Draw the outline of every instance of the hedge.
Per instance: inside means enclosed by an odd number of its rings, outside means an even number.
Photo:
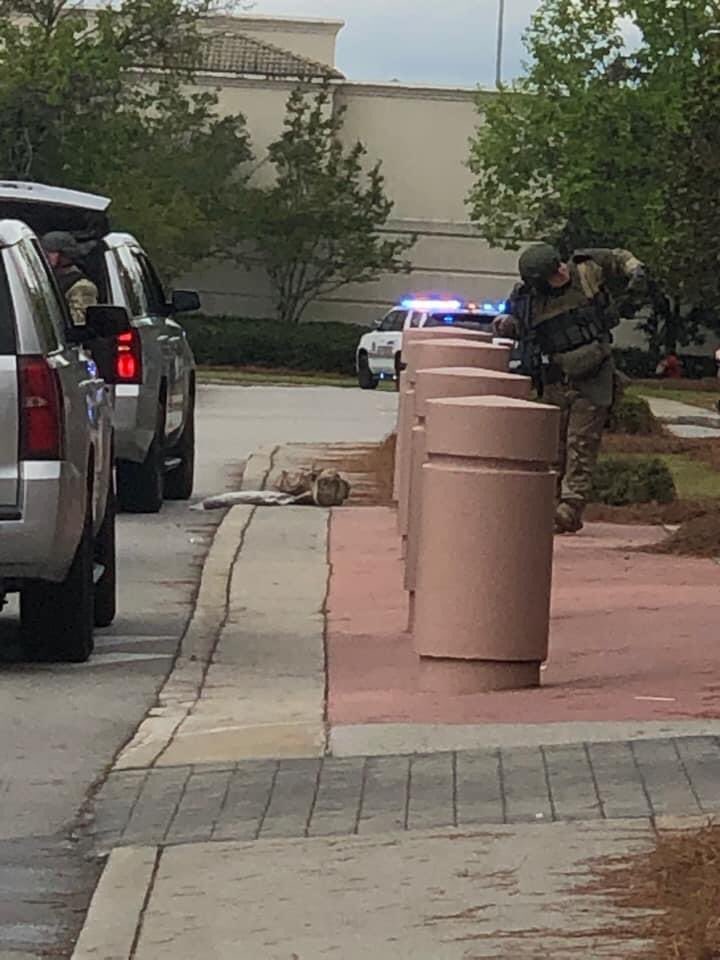
[[[214,366],[234,365],[353,375],[355,354],[359,339],[369,329],[362,326],[337,322],[309,322],[292,326],[275,320],[262,320],[223,316],[210,317],[192,316],[181,320],[198,364]]]
[[[250,319],[234,316],[191,316],[182,320],[198,362],[205,365],[236,365],[291,369],[351,375],[354,371],[354,356],[358,341],[368,327],[338,322],[310,322],[292,326],[271,319]],[[632,348],[614,350],[614,357],[619,368],[632,378],[649,379],[655,376],[655,365],[646,350]],[[714,376],[715,369],[712,357],[682,357],[688,377]]]
[[[658,424],[646,400],[632,395],[624,395],[614,405],[611,411],[608,426],[610,432],[619,434],[642,435],[650,435],[658,432]]]
[[[616,506],[649,502],[668,503],[676,499],[676,493],[673,478],[668,466],[658,457],[609,457],[599,461],[594,472],[591,498],[593,502]]]
[[[614,358],[618,369],[633,379],[648,379],[655,378],[657,361],[653,360],[647,350],[639,348],[620,348],[613,351]],[[690,379],[701,379],[707,377],[713,377],[717,374],[713,356],[678,354],[678,358],[682,361],[685,376]]]

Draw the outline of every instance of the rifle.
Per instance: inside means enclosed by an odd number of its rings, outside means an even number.
[[[509,313],[515,321],[518,333],[518,344],[521,362],[521,371],[531,378],[538,397],[543,397],[543,378],[542,374],[543,362],[543,354],[538,340],[537,331],[532,325],[532,291],[527,287],[521,284],[516,287],[508,301]]]

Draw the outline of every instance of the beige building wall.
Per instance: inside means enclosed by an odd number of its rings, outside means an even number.
[[[367,146],[371,160],[381,159],[389,193],[395,203],[394,216],[399,219],[426,220],[461,223],[467,221],[465,199],[473,181],[465,163],[469,150],[469,140],[478,120],[474,90],[447,89],[368,84],[347,84],[337,87],[336,103],[346,108],[344,139],[350,144],[360,140]]]
[[[314,303],[306,315],[309,320],[337,320],[369,324],[400,299],[408,295],[433,292],[470,299],[503,299],[512,285],[517,255],[490,248],[474,231],[466,216],[465,198],[471,186],[471,175],[465,166],[469,139],[478,120],[474,91],[385,85],[343,83],[335,85],[335,104],[346,108],[344,137],[349,145],[359,140],[368,147],[368,162],[382,161],[387,190],[395,205],[389,231],[402,236],[417,235],[418,242],[409,255],[413,265],[412,274],[388,275],[370,284],[352,285]],[[266,182],[272,170],[263,163],[268,144],[276,137],[283,125],[285,102],[294,84],[287,82],[229,78],[208,80],[203,84],[216,90],[222,114],[241,112],[246,116],[256,155],[256,178]],[[273,295],[260,271],[248,271],[231,265],[212,263],[199,268],[182,282],[195,283],[202,295],[204,310],[210,314],[222,313],[266,317],[274,315]]]

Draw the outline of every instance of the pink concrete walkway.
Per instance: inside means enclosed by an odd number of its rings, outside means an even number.
[[[463,696],[444,701],[416,689],[416,658],[406,629],[407,613],[394,513],[384,508],[337,509],[332,517],[330,551],[332,567],[328,620],[329,718],[332,724],[387,722],[432,723],[627,721],[720,717],[720,566],[711,561],[630,553],[628,547],[658,539],[658,531],[648,528],[593,525],[577,537],[557,539],[550,657],[541,689],[516,693]]]

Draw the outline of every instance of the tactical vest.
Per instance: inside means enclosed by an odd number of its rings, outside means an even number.
[[[591,303],[584,307],[572,309],[547,319],[540,324],[537,329],[538,342],[543,353],[550,356],[569,352],[592,343],[601,342],[607,339],[607,328],[599,308]]]

